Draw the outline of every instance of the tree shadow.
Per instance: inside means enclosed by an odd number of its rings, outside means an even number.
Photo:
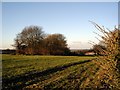
[[[48,75],[52,74],[58,71],[61,71],[72,66],[74,66],[80,64],[86,63],[91,61],[93,60],[84,60],[86,61],[81,61],[67,64],[62,66],[57,66],[40,72],[33,72],[25,73],[25,74],[14,77],[12,77],[8,79],[2,79],[2,87],[4,90],[7,89],[5,90],[11,89],[16,90],[21,89],[29,85],[32,85],[33,84],[41,81],[45,79],[43,78]],[[41,79],[38,79],[39,78]]]

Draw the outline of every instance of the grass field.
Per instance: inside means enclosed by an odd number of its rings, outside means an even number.
[[[56,89],[65,89],[70,90],[84,88],[104,88],[109,86],[109,87],[113,87],[117,84],[113,82],[111,82],[111,85],[109,85],[110,82],[107,83],[102,81],[105,78],[102,75],[98,77],[99,74],[104,72],[103,71],[99,65],[98,65],[94,62],[96,57],[84,56],[85,57],[81,56],[34,56],[16,55],[3,55],[2,58],[2,63],[3,69],[2,73],[3,85],[3,89],[17,89],[34,88],[38,88],[47,90]]]

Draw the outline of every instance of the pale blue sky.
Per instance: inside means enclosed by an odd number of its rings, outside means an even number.
[[[119,0],[2,0],[0,1],[7,2],[119,2]]]
[[[18,33],[22,31],[22,30],[25,26],[34,25],[42,26],[44,32],[50,34],[55,33],[59,33],[64,34],[68,42],[68,47],[72,48],[71,49],[75,48],[80,49],[90,48],[91,46],[88,42],[90,41],[89,40],[97,42],[97,41],[95,38],[96,35],[92,32],[95,31],[97,31],[95,27],[89,22],[89,20],[93,21],[108,28],[113,29],[114,26],[118,24],[118,3],[116,2],[75,2],[77,3],[69,2],[65,3],[65,2],[58,3],[52,2],[44,2],[46,3],[38,2],[13,2],[3,2],[2,5],[2,24],[3,44],[0,48],[14,48],[11,46],[14,42],[14,39]]]

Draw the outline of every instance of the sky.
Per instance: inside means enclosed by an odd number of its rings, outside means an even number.
[[[118,25],[120,25],[120,16],[119,18],[120,14],[120,1],[118,4]]]
[[[3,2],[119,2],[119,0],[0,0]]]
[[[1,12],[0,17],[0,48],[2,48],[2,3],[0,3],[0,14]]]
[[[2,49],[13,48],[12,45],[13,43],[14,45],[14,40],[17,34],[21,32],[23,28],[27,26],[34,25],[40,26],[42,27],[44,32],[48,34],[59,33],[63,34],[66,38],[68,45],[69,48],[74,49],[85,49],[92,48],[92,45],[87,42],[92,41],[98,43],[98,40],[94,37],[98,36],[93,33],[94,31],[97,32],[99,32],[97,30],[92,23],[88,22],[90,21],[88,20],[96,22],[97,24],[105,26],[106,28],[113,29],[116,24],[117,26],[118,22],[118,3],[116,2],[8,2],[6,1],[6,2],[2,2],[2,45],[0,45],[1,50]]]

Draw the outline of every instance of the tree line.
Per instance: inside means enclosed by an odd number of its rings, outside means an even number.
[[[15,42],[13,46],[16,48],[16,52],[17,54],[40,55],[85,55],[85,53],[84,51],[76,52],[71,52],[69,48],[67,46],[67,42],[66,37],[62,34],[46,34],[42,29],[42,27],[36,26],[28,26],[23,29],[21,33],[18,33],[15,39]],[[93,44],[93,48],[89,51],[93,50],[91,51],[95,52],[95,55],[107,55],[107,54],[109,55],[113,53],[118,51],[119,52],[117,48],[119,45],[120,40],[118,40],[119,36],[119,29],[114,28],[116,29],[112,31],[109,30],[109,32],[106,31],[101,27],[96,24],[94,24],[97,28],[98,30],[99,28],[100,32],[102,32],[104,36],[102,36],[98,34],[96,35],[101,36],[102,40],[100,40],[99,44]],[[108,52],[106,51],[110,52],[109,54],[105,52]],[[111,50],[111,49],[115,49],[116,50]],[[109,50],[111,51],[108,51]]]
[[[39,55],[65,55],[69,53],[70,51],[68,47],[67,48],[67,44],[66,37],[62,34],[47,34],[43,32],[45,31],[42,31],[42,27],[36,26],[27,26],[29,27],[25,27],[22,31],[21,33],[17,34],[16,38],[15,39],[15,44],[13,45],[16,49],[16,53],[19,54],[37,55],[35,54]]]

